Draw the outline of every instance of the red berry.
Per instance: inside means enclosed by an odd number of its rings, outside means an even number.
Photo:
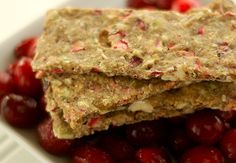
[[[102,146],[112,155],[115,160],[124,160],[132,157],[133,155],[134,157],[134,148],[126,141],[120,138],[119,138],[112,136],[106,136],[102,138],[101,145]]]
[[[123,163],[139,163],[137,160],[133,159],[128,159],[130,160],[125,160],[121,162]]]
[[[75,152],[73,158],[73,163],[113,163],[113,161],[110,155],[101,149],[95,147],[90,145],[83,145],[77,148]]]
[[[42,88],[41,81],[35,78],[35,74],[32,70],[31,63],[32,60],[29,58],[22,57],[18,62],[11,66],[10,72],[12,73],[12,77],[15,85],[19,93],[33,97],[39,97],[42,93]]]
[[[35,54],[35,50],[37,41],[37,38],[31,38],[24,40],[16,47],[15,51],[15,55],[18,57],[28,57],[33,58]]]
[[[206,110],[207,111],[201,111],[189,116],[186,123],[187,131],[190,137],[195,141],[204,145],[211,145],[216,143],[220,138],[222,134],[224,129],[224,125],[223,123],[218,116],[214,114],[214,112]]]
[[[163,130],[157,127],[155,121],[144,121],[146,122],[142,122],[127,126],[126,131],[127,138],[129,142],[135,145],[147,145],[155,143],[160,142],[162,135],[165,131],[163,128]]]
[[[222,155],[219,150],[213,147],[209,147],[200,146],[196,147],[195,147],[187,151],[182,157],[180,162],[183,163],[224,163],[224,159]]]
[[[7,122],[13,126],[21,128],[26,128],[34,126],[38,121],[40,118],[40,111],[37,106],[37,102],[33,99],[29,97],[20,96],[20,95],[11,94],[6,96],[2,99],[1,105],[1,109],[5,118]]]
[[[52,128],[52,120],[50,119],[45,119],[38,127],[38,133],[40,145],[48,152],[52,154],[57,155],[65,154],[70,150],[73,143],[73,141],[72,140],[60,139],[56,138],[54,135]]]
[[[220,142],[220,146],[225,156],[236,161],[236,129],[232,129],[228,131],[227,131]]]
[[[138,160],[142,163],[171,163],[171,160],[165,150],[161,148],[152,147],[142,148],[137,151],[136,156]]]
[[[156,1],[156,5],[158,9],[164,9],[168,10],[171,9],[172,4],[174,0],[154,0]]]
[[[231,121],[235,116],[236,118],[236,111],[234,110],[230,111],[216,111],[216,113],[222,120],[227,122]]]
[[[171,132],[169,139],[170,148],[177,154],[180,154],[184,152],[190,147],[192,143],[190,139],[186,136],[186,133],[184,129],[176,128]]]
[[[12,80],[11,75],[6,72],[0,71],[0,98],[1,98],[5,95],[10,93],[14,90]]]
[[[156,0],[128,0],[128,5],[127,3],[128,7],[139,9],[139,8],[143,8],[156,7],[156,3],[155,5],[156,1],[155,3]]]
[[[175,0],[172,5],[172,10],[178,11],[183,13],[188,11],[188,10],[192,8],[199,7],[200,5],[199,1],[197,0]]]

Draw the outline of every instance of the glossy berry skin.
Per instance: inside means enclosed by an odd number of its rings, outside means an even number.
[[[11,76],[10,74],[6,72],[0,71],[0,99],[5,95],[10,93],[13,92],[14,88]]]
[[[37,41],[37,38],[36,38],[32,37],[34,38],[29,38],[24,40],[16,47],[15,51],[15,55],[18,57],[28,57],[33,58],[35,54],[35,50]]]
[[[73,141],[71,140],[59,139],[55,137],[52,128],[52,120],[50,119],[46,119],[41,123],[39,124],[38,128],[38,132],[39,142],[42,147],[48,152],[55,155],[62,155],[68,153],[71,148]]]
[[[173,0],[154,0],[157,2],[155,2],[158,9],[163,9],[167,10],[171,9],[172,3],[175,1]]]
[[[227,131],[220,142],[220,145],[221,149],[226,157],[227,157],[235,161],[236,161],[236,129],[232,129],[228,131]]]
[[[181,128],[176,128],[174,129],[173,129],[168,140],[170,148],[171,148],[174,153],[175,151],[175,154],[181,154],[187,150],[192,144],[191,140],[188,137],[185,130]]]
[[[151,8],[166,9],[166,10],[171,8],[171,3],[172,5],[173,0],[128,0],[128,7],[139,9],[140,8]]]
[[[175,0],[172,5],[172,8],[171,9],[182,13],[186,12],[192,8],[195,8],[200,6],[200,4],[198,0]]]
[[[168,155],[164,149],[155,147],[145,147],[147,148],[142,148],[137,151],[136,156],[137,160],[139,160],[139,162],[144,163],[171,163],[171,161]]]
[[[212,145],[216,143],[220,138],[222,135],[224,129],[224,125],[220,118],[211,111],[205,110],[207,111],[201,111],[194,114],[188,117],[186,124],[187,131],[190,138],[199,143],[205,145]]]
[[[33,99],[29,97],[13,94],[9,94],[2,99],[1,105],[1,109],[3,113],[3,115],[8,123],[15,127],[22,128],[27,128],[32,127],[35,125],[36,125],[40,118],[40,111],[37,106],[37,102]]]
[[[135,145],[139,145],[144,146],[142,145],[147,145],[160,142],[162,135],[160,135],[166,131],[164,129],[162,130],[158,128],[155,122],[156,121],[145,121],[143,122],[142,122],[127,126],[126,131],[126,136],[129,142]]]
[[[115,160],[123,160],[127,159],[132,158],[133,155],[134,157],[135,152],[134,148],[125,140],[124,139],[113,136],[104,136],[102,139],[101,143],[101,147],[102,147],[108,151]]]
[[[73,159],[73,163],[113,163],[113,161],[110,155],[106,152],[101,149],[95,147],[90,145],[81,145],[81,146],[77,148],[74,154]]]
[[[32,70],[31,63],[32,59],[24,57],[20,59],[20,60],[10,67],[10,71],[12,75],[12,77],[14,84],[17,89],[17,91],[21,94],[33,97],[39,97],[42,93],[42,88],[41,81],[35,78],[35,74]]]
[[[222,154],[221,154],[219,150],[213,147],[198,146],[188,150],[182,157],[180,163],[224,163],[224,159]]]

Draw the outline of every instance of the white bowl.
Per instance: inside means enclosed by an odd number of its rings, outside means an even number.
[[[66,158],[62,158],[50,155],[42,149],[37,141],[37,137],[36,132],[35,130],[25,130],[13,128],[6,123],[3,118],[0,118],[0,132],[2,130],[7,133],[10,137],[16,141],[23,147],[28,151],[34,155],[40,162],[45,163],[62,163],[67,162]],[[8,63],[10,63],[10,62],[12,58],[13,50],[18,43],[22,40],[28,37],[33,36],[37,36],[41,33],[42,29],[43,21],[43,17],[37,19],[32,23],[30,24],[26,24],[26,25],[24,29],[15,33],[14,36],[8,39],[0,45],[1,52],[0,59],[0,69],[3,69],[7,67]],[[95,0],[91,1],[85,0],[69,0],[64,4],[60,6],[55,6],[55,8],[60,7],[68,6],[79,7],[93,7],[97,8],[104,7],[124,7],[125,5],[125,0]]]

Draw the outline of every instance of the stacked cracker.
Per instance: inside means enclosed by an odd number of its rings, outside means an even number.
[[[53,127],[55,135],[60,138],[72,139],[92,134],[97,131],[107,130],[111,126],[118,126],[135,123],[140,121],[157,119],[161,117],[171,117],[195,112],[197,110],[205,108],[219,109],[225,111],[236,109],[236,51],[236,18],[235,7],[231,1],[215,1],[208,7],[194,10],[186,14],[181,14],[174,12],[152,11],[140,11],[125,9],[107,9],[103,10],[83,9],[75,9],[71,8],[52,10],[47,15],[44,32],[38,41],[37,54],[33,62],[33,68],[37,72],[37,77],[42,78],[44,84],[47,103],[47,109],[53,120]]]

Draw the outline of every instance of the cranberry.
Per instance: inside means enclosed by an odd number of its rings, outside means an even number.
[[[118,138],[114,136],[106,136],[102,138],[101,145],[112,155],[115,160],[124,160],[129,158],[133,156],[134,156],[134,150],[132,146],[126,141],[120,138]]]
[[[142,148],[137,151],[136,156],[138,160],[142,163],[171,163],[171,160],[165,150],[161,148],[153,147],[145,147],[147,148]]]
[[[35,50],[37,41],[37,38],[31,38],[24,40],[16,47],[15,51],[15,55],[18,57],[28,57],[33,58],[35,54]]]
[[[211,147],[197,146],[187,151],[182,157],[180,162],[183,163],[223,163],[224,161],[224,159],[222,155],[219,150],[213,147]]]
[[[235,162],[236,160],[236,129],[232,129],[228,131],[227,131],[220,142],[220,146],[222,150],[226,157],[227,156],[229,158],[234,160]]]
[[[175,128],[171,133],[169,139],[170,148],[177,154],[181,154],[187,150],[191,145],[192,143],[190,139],[186,136],[186,133],[184,129],[180,128]]]
[[[73,163],[113,163],[113,161],[110,155],[101,149],[95,147],[90,145],[81,145],[81,146],[77,148],[74,154],[73,159]]]
[[[171,9],[172,4],[174,0],[155,0],[157,8],[162,9],[166,9],[167,10]]]
[[[197,0],[175,0],[172,5],[172,10],[178,11],[183,13],[188,11],[190,9],[195,7],[199,7],[200,5],[199,1]]]
[[[126,131],[127,138],[129,141],[130,142],[135,145],[147,145],[160,142],[163,134],[165,131],[165,129],[160,128],[163,126],[158,127],[155,122],[156,121],[145,121],[143,122],[142,122],[127,126]]]
[[[10,67],[11,68],[10,71],[12,73],[12,77],[15,85],[19,93],[33,97],[38,97],[42,94],[42,90],[41,81],[35,78],[35,74],[32,70],[31,65],[31,61],[33,61],[29,58],[22,57],[20,60]]]
[[[4,95],[8,94],[14,90],[13,87],[13,85],[11,75],[6,72],[0,71],[0,97],[1,99]]]
[[[207,110],[203,111],[201,111],[189,116],[186,123],[187,131],[190,137],[195,141],[202,144],[207,145],[211,145],[216,143],[220,138],[222,134],[224,129],[224,125],[223,123],[218,116],[214,114],[214,112]]]
[[[45,119],[44,121],[39,124],[38,129],[39,141],[41,146],[48,152],[52,154],[57,155],[65,154],[70,150],[73,143],[73,141],[72,140],[60,139],[56,138],[54,135],[52,128],[52,120],[50,119]]]
[[[216,111],[216,113],[222,120],[227,122],[231,121],[235,116],[236,118],[236,111],[234,110],[230,111]]]
[[[40,117],[40,112],[37,106],[37,102],[33,99],[29,97],[26,97],[14,94],[9,94],[2,99],[1,105],[1,109],[5,118],[7,122],[13,126],[21,128],[26,128],[34,126],[38,121]]]
[[[128,7],[139,9],[139,8],[143,8],[156,7],[155,1],[157,0],[128,0],[128,5],[127,3]]]
[[[137,160],[133,159],[128,159],[130,160],[125,160],[121,162],[123,163],[139,163]]]
[[[171,126],[183,126],[184,125],[186,120],[186,116],[176,116],[178,117],[173,117],[168,119],[168,124],[169,122]]]

